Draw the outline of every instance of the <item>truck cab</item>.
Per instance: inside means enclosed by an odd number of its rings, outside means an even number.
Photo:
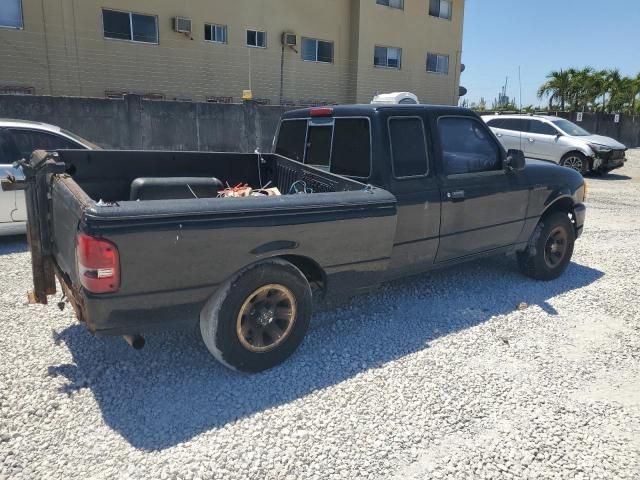
[[[345,175],[388,190],[397,198],[398,208],[396,233],[387,277],[391,278],[480,255],[524,249],[545,205],[540,205],[541,190],[545,191],[551,196],[543,201],[549,206],[561,197],[560,190],[577,192],[571,203],[581,204],[583,180],[576,174],[555,168],[544,177],[545,185],[538,184],[541,172],[553,168],[537,161],[515,168],[510,164],[512,157],[523,153],[507,152],[484,122],[472,111],[455,107],[416,105],[356,105],[303,109],[285,113],[274,141],[275,152],[307,164],[319,166],[339,175]]]

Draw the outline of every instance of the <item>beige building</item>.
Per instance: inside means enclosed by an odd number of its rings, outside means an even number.
[[[369,102],[377,92],[412,91],[425,103],[456,104],[458,100],[464,0],[181,0],[54,0],[0,0],[0,93],[102,97],[117,97],[125,93],[136,93],[159,98],[201,101],[239,102],[244,90],[251,89],[255,98],[277,104]]]

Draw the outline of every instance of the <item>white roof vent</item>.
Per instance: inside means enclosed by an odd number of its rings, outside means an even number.
[[[380,94],[375,96],[371,103],[372,104],[419,104],[418,98],[415,94],[408,92],[392,92],[394,93]]]

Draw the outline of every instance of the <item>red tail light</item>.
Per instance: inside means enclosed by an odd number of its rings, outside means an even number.
[[[118,249],[114,244],[106,240],[93,237],[83,233],[79,233],[77,237],[76,250],[78,273],[82,286],[88,291],[92,293],[111,293],[117,291],[120,285],[120,266]]]
[[[329,107],[316,107],[310,109],[310,116],[313,117],[331,117],[333,114],[333,108]]]

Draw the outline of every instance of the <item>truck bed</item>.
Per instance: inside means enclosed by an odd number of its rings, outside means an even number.
[[[176,324],[184,325],[196,322],[203,306],[219,285],[236,272],[258,261],[278,255],[318,275],[310,279],[332,298],[352,295],[375,286],[382,280],[392,249],[396,218],[396,198],[388,192],[272,154],[93,151],[60,151],[59,157],[67,173],[50,177],[50,238],[41,239],[51,244],[51,258],[56,272],[80,319],[85,321],[92,331],[103,334],[139,334]],[[234,198],[170,198],[155,200],[131,200],[131,185],[137,178],[160,178],[189,177],[216,178],[228,185],[247,184],[255,188],[268,184],[282,191],[282,196]],[[95,295],[81,289],[76,264],[76,238],[79,231],[113,242],[118,247],[121,269],[120,289],[115,293]],[[308,193],[293,193],[292,185],[296,184]]]

